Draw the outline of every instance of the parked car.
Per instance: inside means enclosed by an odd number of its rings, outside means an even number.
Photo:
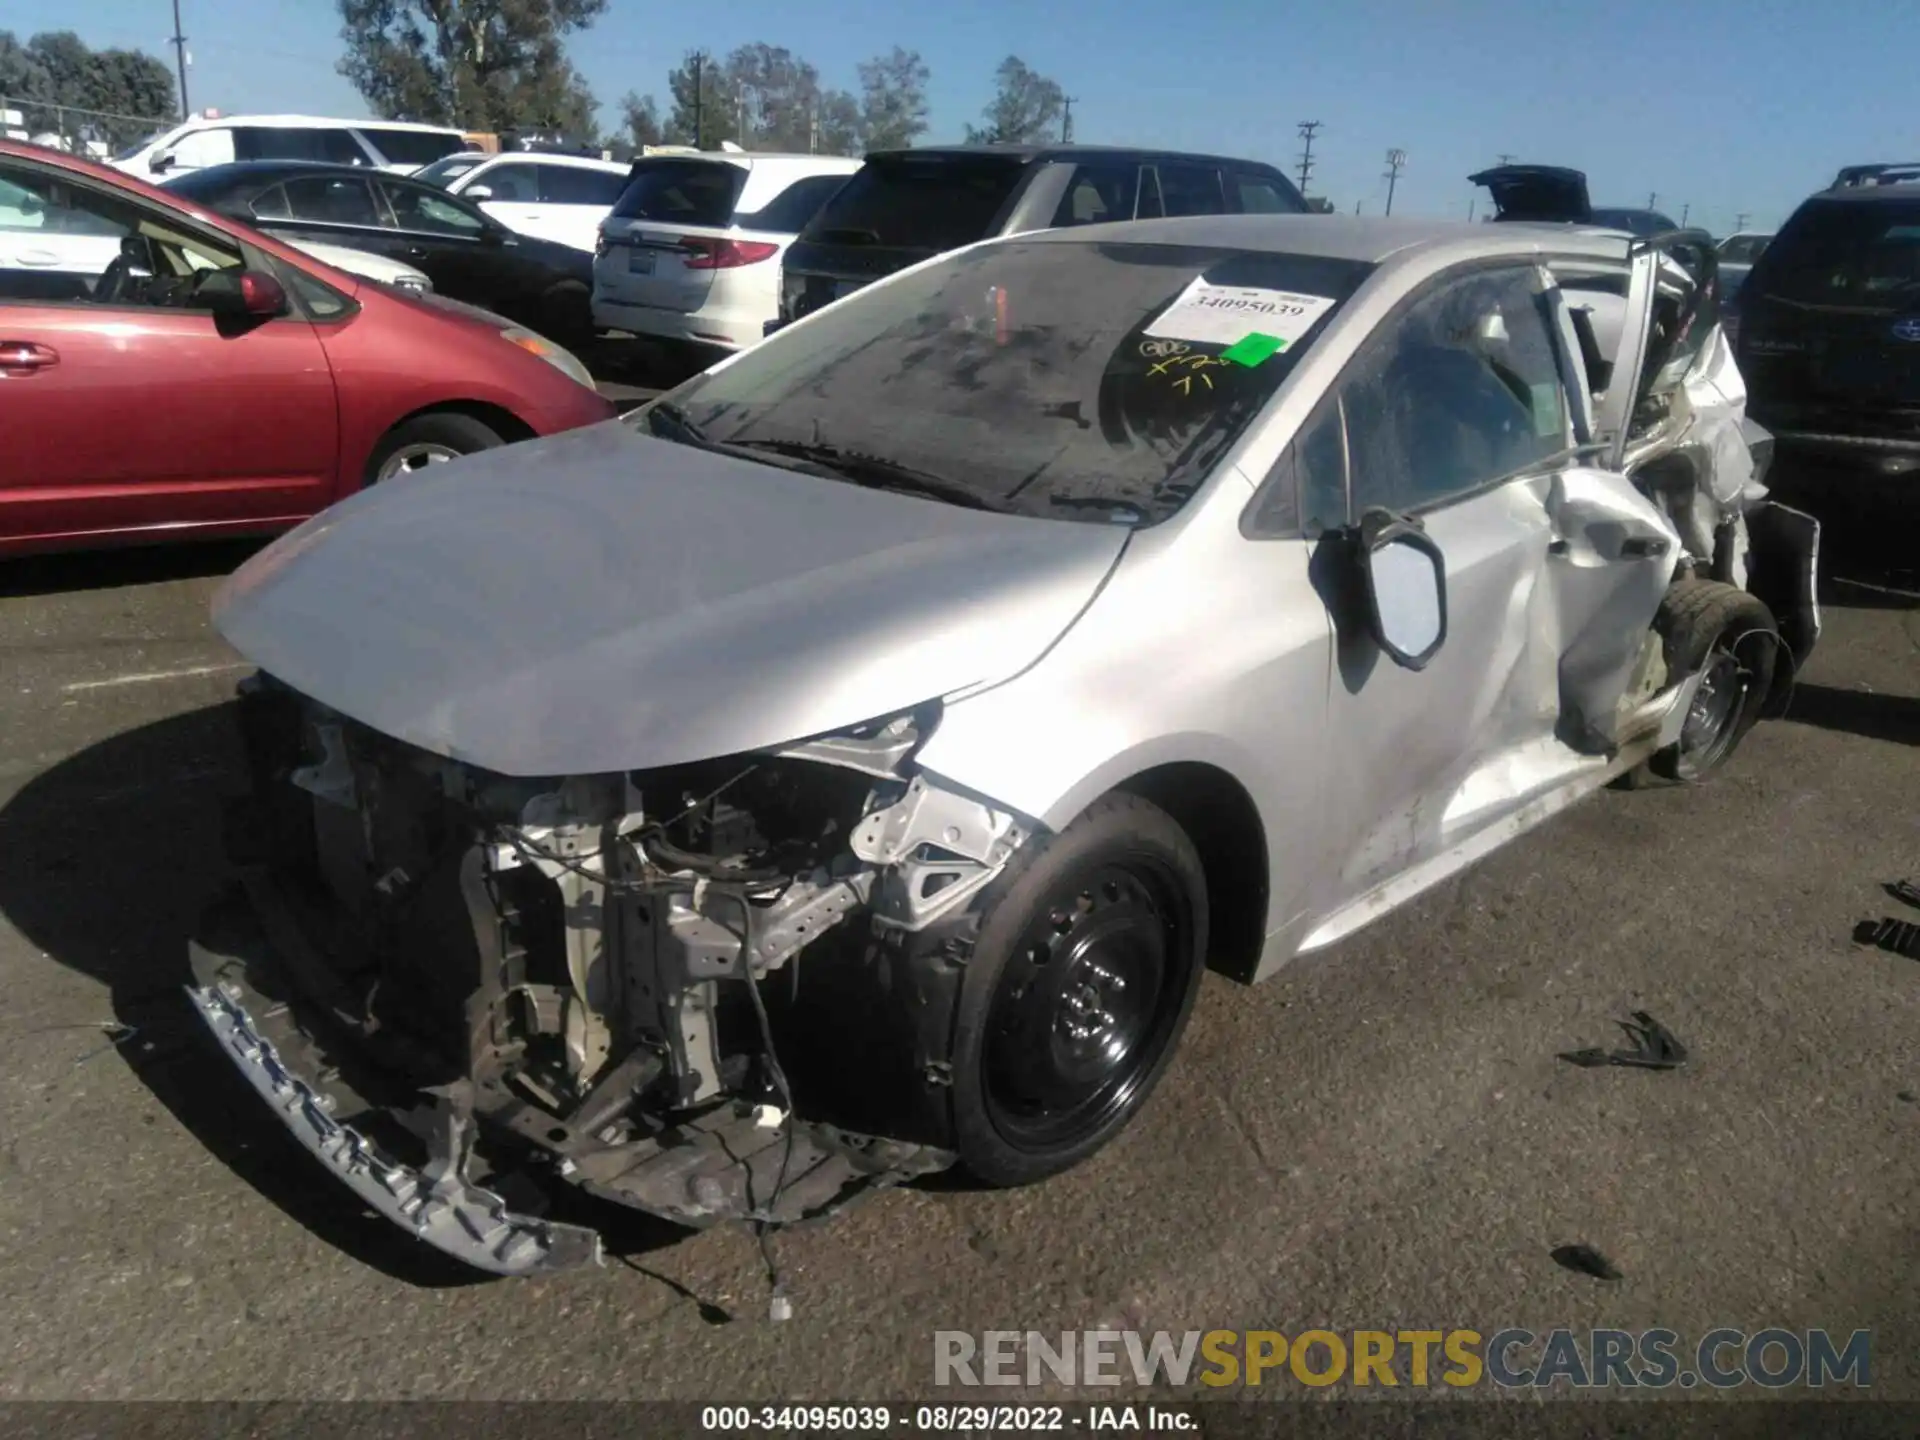
[[[633,163],[630,181],[601,225],[594,266],[593,316],[597,327],[688,345],[701,352],[726,353],[757,343],[778,312],[781,257],[803,227],[861,165],[844,157],[723,152],[645,157]]]
[[[442,159],[416,173],[415,179],[442,186],[449,194],[460,195],[516,232],[558,242],[589,252],[596,250],[601,223],[629,182],[631,165],[578,156],[534,151],[515,151],[499,154],[464,152]]]
[[[811,222],[784,257],[778,323],[785,324],[901,268],[991,236],[1139,218],[1236,213],[1307,213],[1309,208],[1292,182],[1272,165],[1194,154],[1099,146],[1043,145],[932,147],[871,153],[858,173]]]
[[[374,168],[404,174],[466,146],[462,132],[453,128],[404,122],[346,120],[298,115],[195,117],[123,151],[111,161],[114,167],[143,178],[173,175],[236,162],[294,160]]]
[[[464,199],[412,178],[282,160],[214,167],[164,182],[167,190],[290,241],[336,243],[397,259],[427,273],[438,293],[494,312],[572,346],[590,338],[591,256],[569,246],[514,232]]]
[[[1663,212],[1649,208],[1591,206],[1584,173],[1567,167],[1523,164],[1493,167],[1469,176],[1470,183],[1488,188],[1496,205],[1496,221],[1575,223],[1622,231],[1643,237],[1676,231],[1683,228]]]
[[[372,284],[292,246],[96,163],[0,141],[0,192],[14,211],[29,210],[49,233],[88,239],[95,268],[16,266],[17,249],[0,262],[0,400],[7,416],[6,464],[0,467],[0,554],[224,534],[269,534],[297,523],[362,486],[459,455],[606,419],[615,413],[576,359],[533,332],[442,299]]]
[[[98,276],[119,255],[122,230],[77,211],[47,212],[36,194],[0,179],[0,269],[43,272],[69,278]],[[307,242],[298,247],[324,263],[360,276],[420,292],[432,290],[431,280],[421,271],[385,257],[316,242]]]
[[[1742,290],[1738,357],[1756,418],[1776,433],[1782,457],[1805,463],[1821,487],[1910,496],[1913,474],[1920,469],[1920,183],[1920,164],[1847,166],[1830,188],[1803,201],[1756,260]]]
[[[956,1163],[989,1184],[1035,1182],[1097,1152],[1137,1113],[1168,1065],[1207,966],[1249,982],[1334,943],[1614,779],[1714,775],[1813,645],[1812,524],[1767,502],[1712,309],[1711,259],[1590,230],[1266,214],[1091,225],[997,239],[893,275],[707,370],[626,418],[361,496],[247,563],[216,598],[215,626],[255,666],[241,703],[256,789],[233,823],[247,888],[210,911],[192,948],[191,1001],[226,1055],[309,1151],[372,1208],[481,1269],[524,1274],[593,1259],[596,1233],[510,1205],[505,1187],[545,1176],[686,1224],[815,1218],[864,1189]],[[1632,297],[1611,345],[1594,354],[1562,288],[1600,284]],[[1675,296],[1658,283],[1668,258],[1695,278]]]

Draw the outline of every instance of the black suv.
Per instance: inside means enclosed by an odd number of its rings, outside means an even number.
[[[1804,201],[1757,260],[1740,293],[1742,317],[1735,356],[1748,388],[1748,414],[1775,434],[1779,460],[1818,461],[1823,471],[1898,478],[1920,468],[1920,182],[1920,164],[1847,166],[1829,189]]]
[[[1256,161],[1098,145],[930,147],[872,153],[791,245],[783,261],[779,319],[767,325],[768,332],[866,284],[938,254],[990,237],[1064,226],[1120,220],[1230,213],[1309,213],[1309,205],[1281,171]]]

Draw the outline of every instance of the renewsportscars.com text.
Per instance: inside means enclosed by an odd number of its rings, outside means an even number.
[[[1824,1330],[1717,1328],[1689,1343],[1673,1330],[1557,1329],[1541,1332],[1508,1327],[1485,1333],[1474,1330],[1237,1331],[1139,1332],[935,1331],[934,1382],[942,1386],[1042,1385],[1048,1382],[1089,1387],[1197,1383],[1216,1387],[1272,1384],[1380,1386],[1621,1389],[1870,1386],[1871,1332],[1857,1329],[1839,1339]]]

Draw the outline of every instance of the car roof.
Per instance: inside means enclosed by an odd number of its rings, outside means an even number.
[[[957,144],[951,145],[894,148],[869,152],[866,159],[999,157],[1016,160],[1023,164],[1044,161],[1085,159],[1090,160],[1123,158],[1184,160],[1274,169],[1269,163],[1246,158],[1152,147],[1076,144]]]
[[[295,114],[240,114],[209,117],[193,117],[182,123],[187,127],[212,127],[230,125],[269,125],[287,128],[320,128],[329,127],[350,128],[373,127],[381,129],[413,131],[437,134],[462,134],[458,127],[414,122],[381,120],[370,118],[353,119]]]
[[[517,150],[497,152],[461,152],[441,158],[456,159],[477,158],[476,170],[486,164],[505,161],[513,161],[596,169],[625,174],[631,169],[630,163],[605,160],[596,157],[534,151]]]
[[[1273,214],[1240,214],[1113,222],[1023,233],[1006,239],[1048,243],[1131,242],[1225,248],[1292,254],[1376,264],[1415,250],[1457,250],[1462,260],[1477,256],[1528,255],[1546,251],[1624,263],[1626,233],[1588,226],[1510,222],[1494,225],[1406,218]]]
[[[810,166],[824,170],[843,169],[854,170],[863,163],[861,158],[792,152],[776,152],[702,150],[665,152],[635,156],[628,166],[654,163],[700,161],[727,162],[747,169],[762,164]]]

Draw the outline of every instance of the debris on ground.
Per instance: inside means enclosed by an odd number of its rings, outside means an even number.
[[[1920,910],[1920,884],[1905,879],[1886,883],[1883,887],[1890,896]]]
[[[1565,1269],[1603,1281],[1616,1281],[1623,1278],[1622,1272],[1596,1249],[1582,1242],[1558,1246],[1551,1253],[1551,1258]]]
[[[1688,1051],[1666,1028],[1646,1011],[1635,1011],[1629,1020],[1617,1021],[1631,1043],[1631,1048],[1610,1051],[1597,1047],[1562,1053],[1558,1058],[1582,1068],[1599,1068],[1609,1066],[1663,1070],[1676,1069],[1686,1062]]]
[[[1852,938],[1856,945],[1873,948],[1913,960],[1920,960],[1920,923],[1900,920],[1892,917],[1884,917],[1879,920],[1863,920],[1856,925]]]

